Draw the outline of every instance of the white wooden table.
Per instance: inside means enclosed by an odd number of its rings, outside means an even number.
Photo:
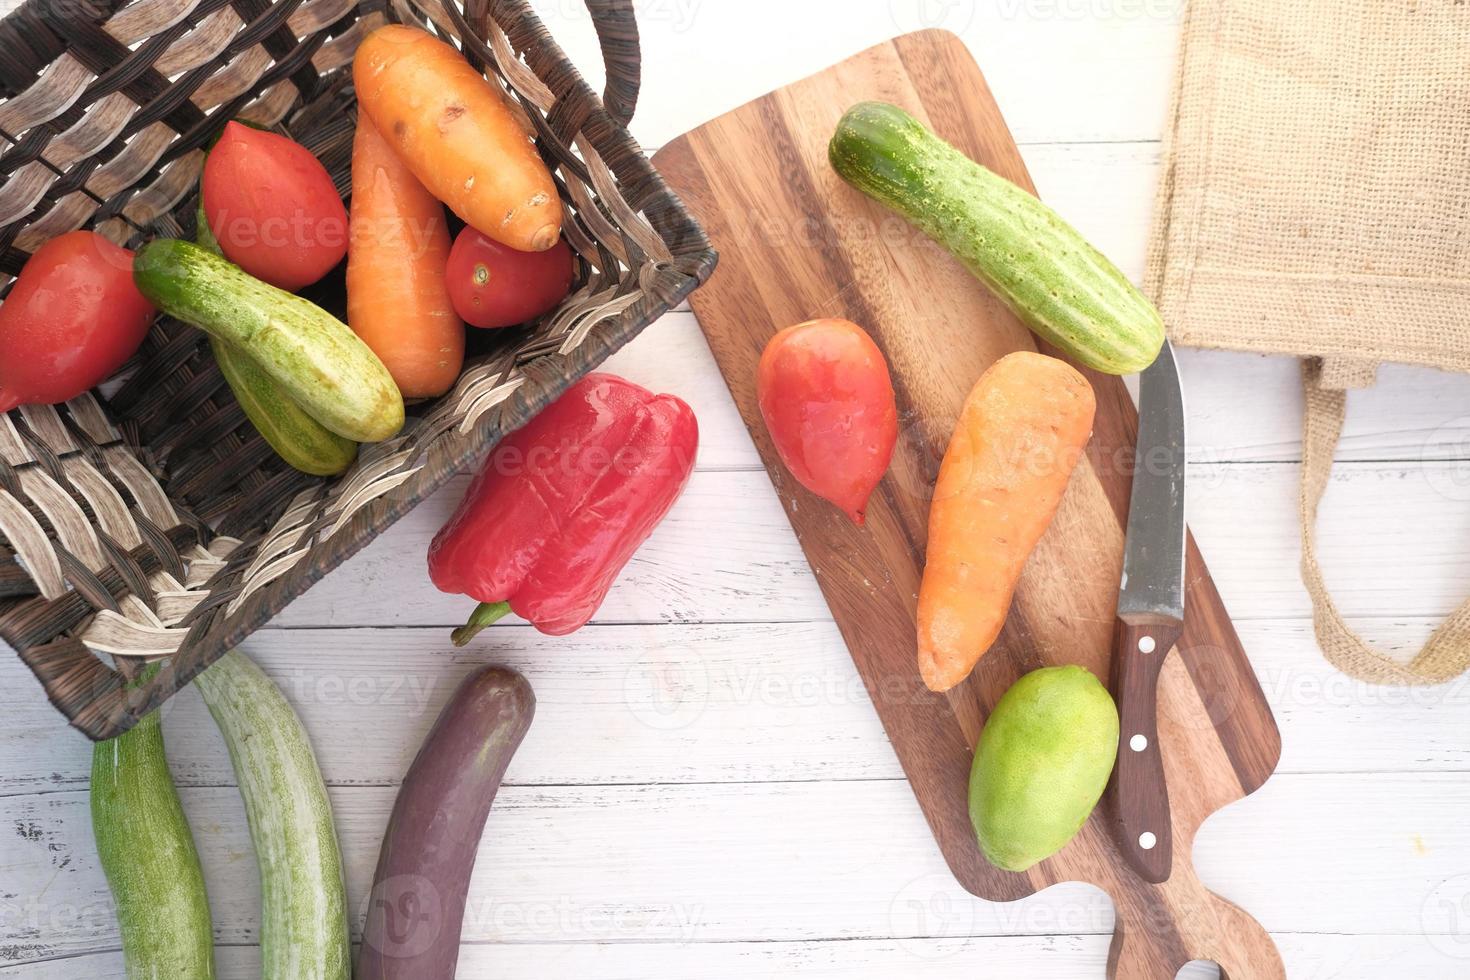
[[[435,593],[424,572],[424,547],[465,488],[459,479],[255,635],[246,648],[285,688],[308,725],[332,793],[354,908],[362,903],[397,782],[451,688],[474,666],[492,658],[518,666],[537,688],[538,716],[492,813],[476,869],[461,977],[888,977],[1101,978],[1113,919],[1107,899],[1091,888],[1066,885],[1009,906],[976,901],[952,883],[690,313],[668,314],[609,366],[639,382],[684,396],[698,411],[704,441],[687,494],[623,575],[593,626],[560,641],[507,621],[470,650],[454,653],[447,639],[468,603]],[[1470,977],[1470,682],[1427,691],[1377,690],[1343,679],[1318,657],[1298,570],[1296,508],[1300,407],[1296,365],[1284,359],[1184,351],[1190,434],[1192,524],[1276,712],[1286,743],[1279,771],[1258,794],[1211,819],[1195,847],[1205,882],[1254,913],[1276,937],[1293,978]],[[908,28],[939,24],[963,34],[985,70],[1043,195],[1136,277],[1140,276],[1178,21],[1178,0],[641,0],[645,87],[635,131],[650,149],[711,116]],[[1375,390],[1356,394],[1323,522],[1322,556],[1344,610],[1364,634],[1407,656],[1470,589],[1470,379],[1389,367]],[[86,791],[90,746],[51,710],[18,659],[0,655],[0,978],[121,978],[117,931],[90,834]],[[165,708],[170,757],[204,859],[223,977],[257,977],[258,877],[225,750],[192,689]],[[600,85],[597,50],[579,0],[540,0],[552,30]]]

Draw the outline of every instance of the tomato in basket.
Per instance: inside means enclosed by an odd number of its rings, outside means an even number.
[[[348,219],[346,209],[328,172],[309,150],[286,137],[230,121],[206,159],[202,182],[202,198],[207,221],[225,256],[253,276],[287,291],[296,291],[319,280],[342,260],[348,248]]]
[[[78,396],[111,376],[137,351],[156,313],[132,282],[133,253],[96,233],[78,229],[44,243],[26,263],[0,310],[0,412],[25,404],[57,404]]]
[[[447,281],[451,300],[458,314],[466,323],[483,328],[506,327],[530,321],[552,310],[567,296],[575,275],[574,255],[566,240],[561,238],[551,249],[540,252],[518,251],[490,238],[472,227],[466,226],[457,237],[452,247],[447,264]]]

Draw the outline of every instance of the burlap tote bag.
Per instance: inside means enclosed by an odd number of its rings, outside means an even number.
[[[1147,287],[1161,308],[1176,344],[1303,356],[1306,399],[1300,502],[1304,583],[1312,598],[1317,637],[1329,661],[1351,676],[1382,683],[1431,684],[1450,680],[1470,667],[1470,603],[1456,611],[1407,665],[1374,650],[1348,629],[1327,590],[1314,548],[1314,524],[1344,417],[1347,389],[1372,385],[1377,365],[1387,360],[1470,372],[1470,4],[1455,0],[1190,0],[1185,11],[1181,51],[1150,251]]]

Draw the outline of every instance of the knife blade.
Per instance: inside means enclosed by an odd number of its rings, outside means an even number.
[[[1121,720],[1118,754],[1108,793],[1116,840],[1126,860],[1144,879],[1156,883],[1168,880],[1172,864],[1172,835],[1167,788],[1157,732],[1157,687],[1164,660],[1182,636],[1184,617],[1186,438],[1182,389],[1171,345],[1166,340],[1156,361],[1141,374],[1139,388],[1139,425],[1114,639],[1112,682]]]

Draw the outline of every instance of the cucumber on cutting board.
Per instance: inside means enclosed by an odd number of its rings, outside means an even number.
[[[155,710],[119,737],[94,744],[90,790],[92,825],[98,854],[115,902],[128,980],[157,980],[174,977],[211,980],[215,975],[211,918],[198,854],[168,767],[159,714]]]
[[[829,145],[829,160],[835,171],[852,186],[899,213],[954,254],[1038,336],[1085,365],[1108,374],[1126,374],[1142,370],[1155,360],[1164,340],[1164,326],[1158,311],[1113,263],[1035,196],[963,155],[899,106],[866,101],[851,108],[840,121]]]
[[[260,872],[262,893],[261,936],[262,980],[347,980],[350,976],[349,934],[341,857],[326,789],[302,724],[279,688],[247,656],[232,650],[194,680],[226,742],[241,793]]]
[[[392,377],[374,353],[342,322],[310,302],[255,279],[229,261],[190,242],[160,238],[138,249],[134,262],[134,280],[140,291],[162,312],[197,327],[246,354],[309,415],[335,434],[356,442],[378,442],[396,435],[404,424],[404,404]]]
[[[454,980],[467,893],[483,828],[502,778],[534,715],[535,699],[529,683],[513,669],[493,666],[479,670],[460,685],[423,743],[402,784],[384,836],[369,902],[355,980]]]
[[[357,444],[328,430],[304,411],[254,360],[237,348],[211,335],[211,348],[221,372],[250,422],[277,454],[293,468],[312,475],[330,476],[346,471],[357,455]],[[215,255],[223,255],[209,226],[201,203],[196,212],[196,240],[200,246]]]

